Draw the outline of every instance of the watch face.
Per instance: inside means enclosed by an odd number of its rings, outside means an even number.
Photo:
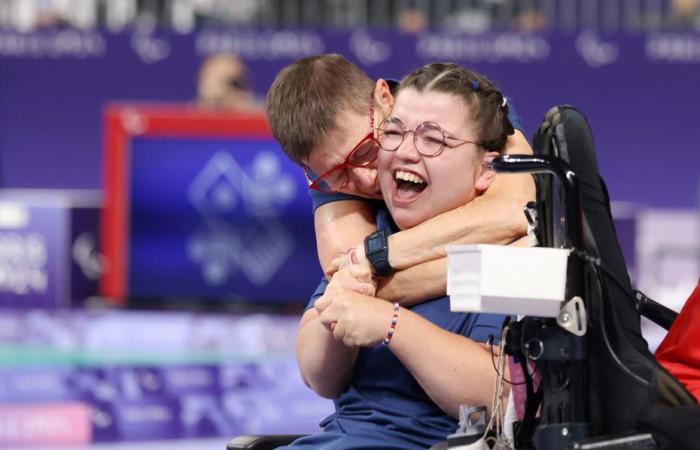
[[[380,236],[373,236],[368,240],[367,244],[367,253],[374,253],[381,250],[384,246],[382,237]]]
[[[392,273],[393,270],[388,261],[388,250],[386,237],[382,231],[378,231],[370,235],[365,240],[365,248],[367,258],[372,268],[373,273],[379,276],[386,276]]]
[[[367,249],[369,253],[373,253],[378,251],[382,249],[383,245],[382,244],[382,240],[381,236],[373,236],[367,243]]]

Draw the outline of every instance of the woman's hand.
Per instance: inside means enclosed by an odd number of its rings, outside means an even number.
[[[334,338],[347,346],[355,346],[360,347],[376,345],[383,341],[390,326],[393,313],[393,307],[390,303],[350,291],[344,291],[332,296],[323,296],[316,301],[315,307],[319,314],[320,321],[326,326],[332,328]]]
[[[316,301],[315,306],[321,323],[333,332],[334,338],[348,346],[370,346],[378,344],[385,338],[393,315],[392,305],[388,302],[380,301],[369,295],[374,293],[375,287],[371,281],[371,274],[368,269],[353,265],[345,268],[334,275],[324,295]]]
[[[372,297],[376,296],[377,283],[372,279],[371,271],[369,268],[358,265],[349,265],[333,275],[324,293],[316,302],[317,303],[325,298],[321,304],[325,305],[325,302],[332,302],[334,298],[344,294],[348,291],[360,293]],[[333,321],[325,323],[321,321],[322,324],[332,332],[336,324]]]
[[[375,280],[373,279],[371,270],[368,265],[352,264],[344,267],[333,275],[325,293],[341,290],[345,290],[354,291],[369,296],[375,296],[377,285]]]

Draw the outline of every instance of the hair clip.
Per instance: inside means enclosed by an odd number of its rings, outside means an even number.
[[[507,100],[505,96],[503,96],[502,99],[501,108],[505,108],[507,103]]]
[[[476,80],[471,80],[470,84],[473,91],[478,91],[480,88],[479,82]]]

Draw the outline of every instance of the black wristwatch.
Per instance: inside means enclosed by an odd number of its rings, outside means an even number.
[[[370,264],[375,275],[382,276],[387,276],[394,272],[394,271],[389,262],[387,237],[383,231],[376,231],[366,237],[364,241],[365,255]]]

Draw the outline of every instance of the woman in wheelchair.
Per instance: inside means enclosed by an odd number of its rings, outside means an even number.
[[[491,405],[496,376],[491,355],[485,344],[490,337],[498,338],[504,318],[498,315],[451,313],[446,295],[408,308],[376,299],[372,274],[365,266],[349,265],[335,274],[324,291],[314,297],[302,317],[296,345],[297,359],[304,382],[320,395],[334,399],[335,412],[321,422],[323,432],[298,439],[287,449],[426,449],[456,430],[459,405]],[[378,157],[378,177],[388,211],[377,211],[377,228],[389,234],[393,228],[406,229],[466,203],[487,190],[495,175],[485,163],[499,154],[513,128],[507,118],[507,105],[501,93],[483,76],[451,64],[431,64],[415,70],[401,82],[393,111],[379,126],[378,139],[382,147]]]

